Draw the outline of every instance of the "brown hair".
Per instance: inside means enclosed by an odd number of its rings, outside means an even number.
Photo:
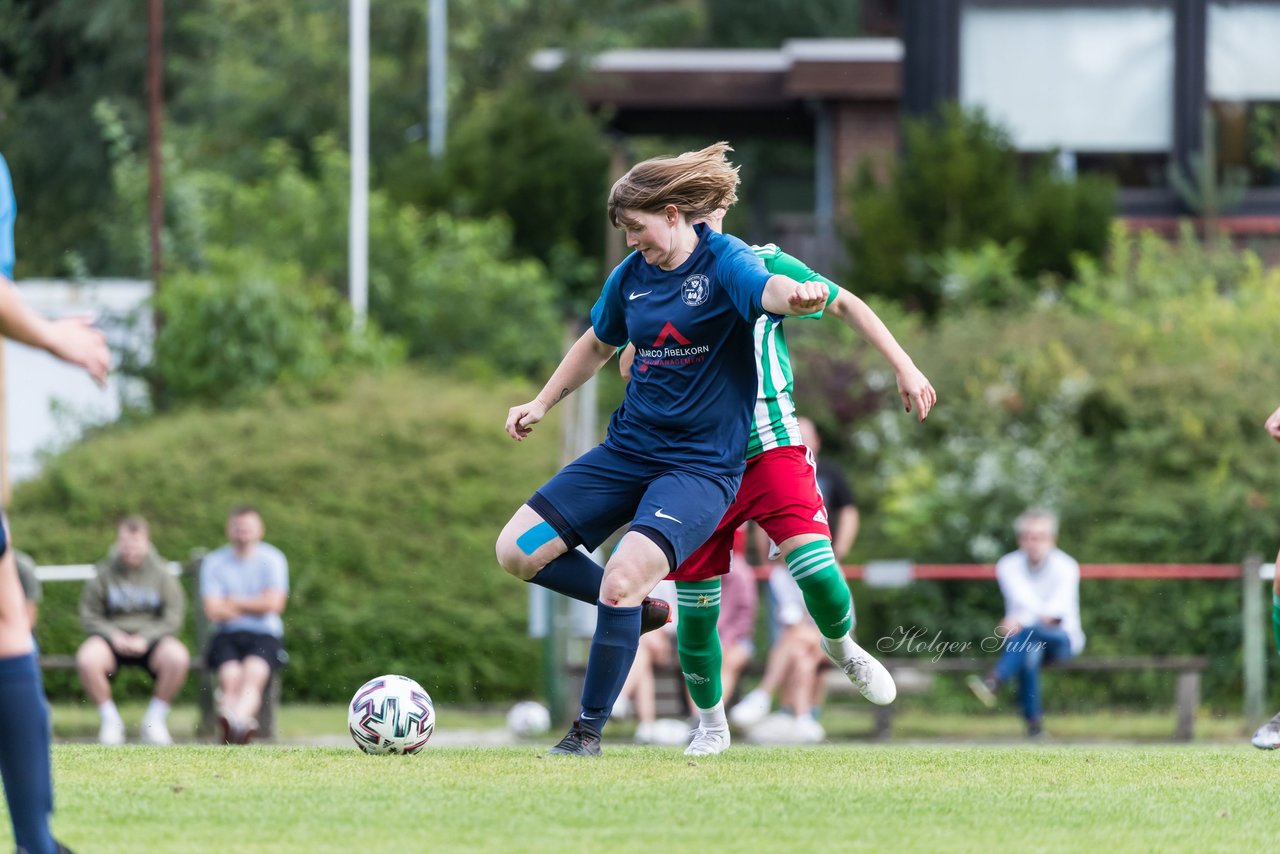
[[[613,185],[608,198],[608,217],[614,228],[619,227],[618,214],[623,208],[651,212],[660,210],[669,204],[675,205],[690,222],[709,215],[719,208],[727,208],[737,201],[736,188],[739,183],[738,168],[728,161],[726,155],[734,149],[726,142],[721,141],[698,151],[684,153],[675,157],[652,158],[635,165]]]
[[[132,532],[140,532],[145,534],[149,534],[149,525],[146,519],[139,515],[131,515],[121,519],[118,525],[118,530],[126,530]]]
[[[241,504],[232,507],[228,515],[229,519],[252,514],[261,517],[260,513],[256,506],[249,504]]]

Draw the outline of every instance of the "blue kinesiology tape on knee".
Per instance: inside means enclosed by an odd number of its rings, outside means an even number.
[[[531,555],[539,548],[559,536],[549,522],[543,521],[522,534],[517,540],[517,546],[527,555]]]

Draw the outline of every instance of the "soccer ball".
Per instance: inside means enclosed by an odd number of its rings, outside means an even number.
[[[416,681],[400,675],[384,675],[368,681],[355,693],[348,710],[349,731],[356,744],[365,752],[371,754],[413,754],[424,748],[434,731],[435,721],[434,706],[429,695]]]
[[[535,701],[523,701],[517,703],[509,710],[506,719],[509,730],[517,736],[526,737],[544,734],[550,729],[550,713],[546,707]]]

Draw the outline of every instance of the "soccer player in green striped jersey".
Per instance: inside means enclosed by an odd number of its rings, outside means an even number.
[[[679,613],[677,636],[682,669],[691,696],[699,710],[700,722],[686,753],[693,756],[721,753],[730,743],[720,675],[722,655],[716,627],[719,612],[720,576],[728,571],[733,532],[746,520],[756,521],[769,534],[800,588],[807,608],[821,632],[824,651],[870,701],[884,706],[896,698],[896,688],[888,671],[852,639],[852,598],[835,554],[811,453],[802,443],[792,395],[794,376],[781,318],[759,317],[754,330],[758,373],[757,399],[746,453],[747,467],[736,499],[711,537],[670,576],[676,581]],[[772,245],[753,247],[770,272],[805,282],[822,282],[829,288],[826,309],[804,317],[832,314],[867,339],[893,366],[903,407],[923,421],[936,401],[936,392],[875,313],[860,299]],[[707,223],[718,231],[724,212],[719,211]],[[628,353],[621,358],[624,375],[629,371]]]

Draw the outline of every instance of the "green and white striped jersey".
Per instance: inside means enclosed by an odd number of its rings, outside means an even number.
[[[801,444],[793,397],[794,377],[789,352],[781,320],[775,320],[766,314],[759,317],[754,329],[755,351],[758,369],[758,389],[746,454],[748,459],[773,448]],[[829,291],[827,306],[834,300],[839,292],[838,286],[772,244],[752,247],[770,273],[783,275],[800,282],[819,281],[827,284]],[[821,317],[822,312],[817,312],[800,319]]]

